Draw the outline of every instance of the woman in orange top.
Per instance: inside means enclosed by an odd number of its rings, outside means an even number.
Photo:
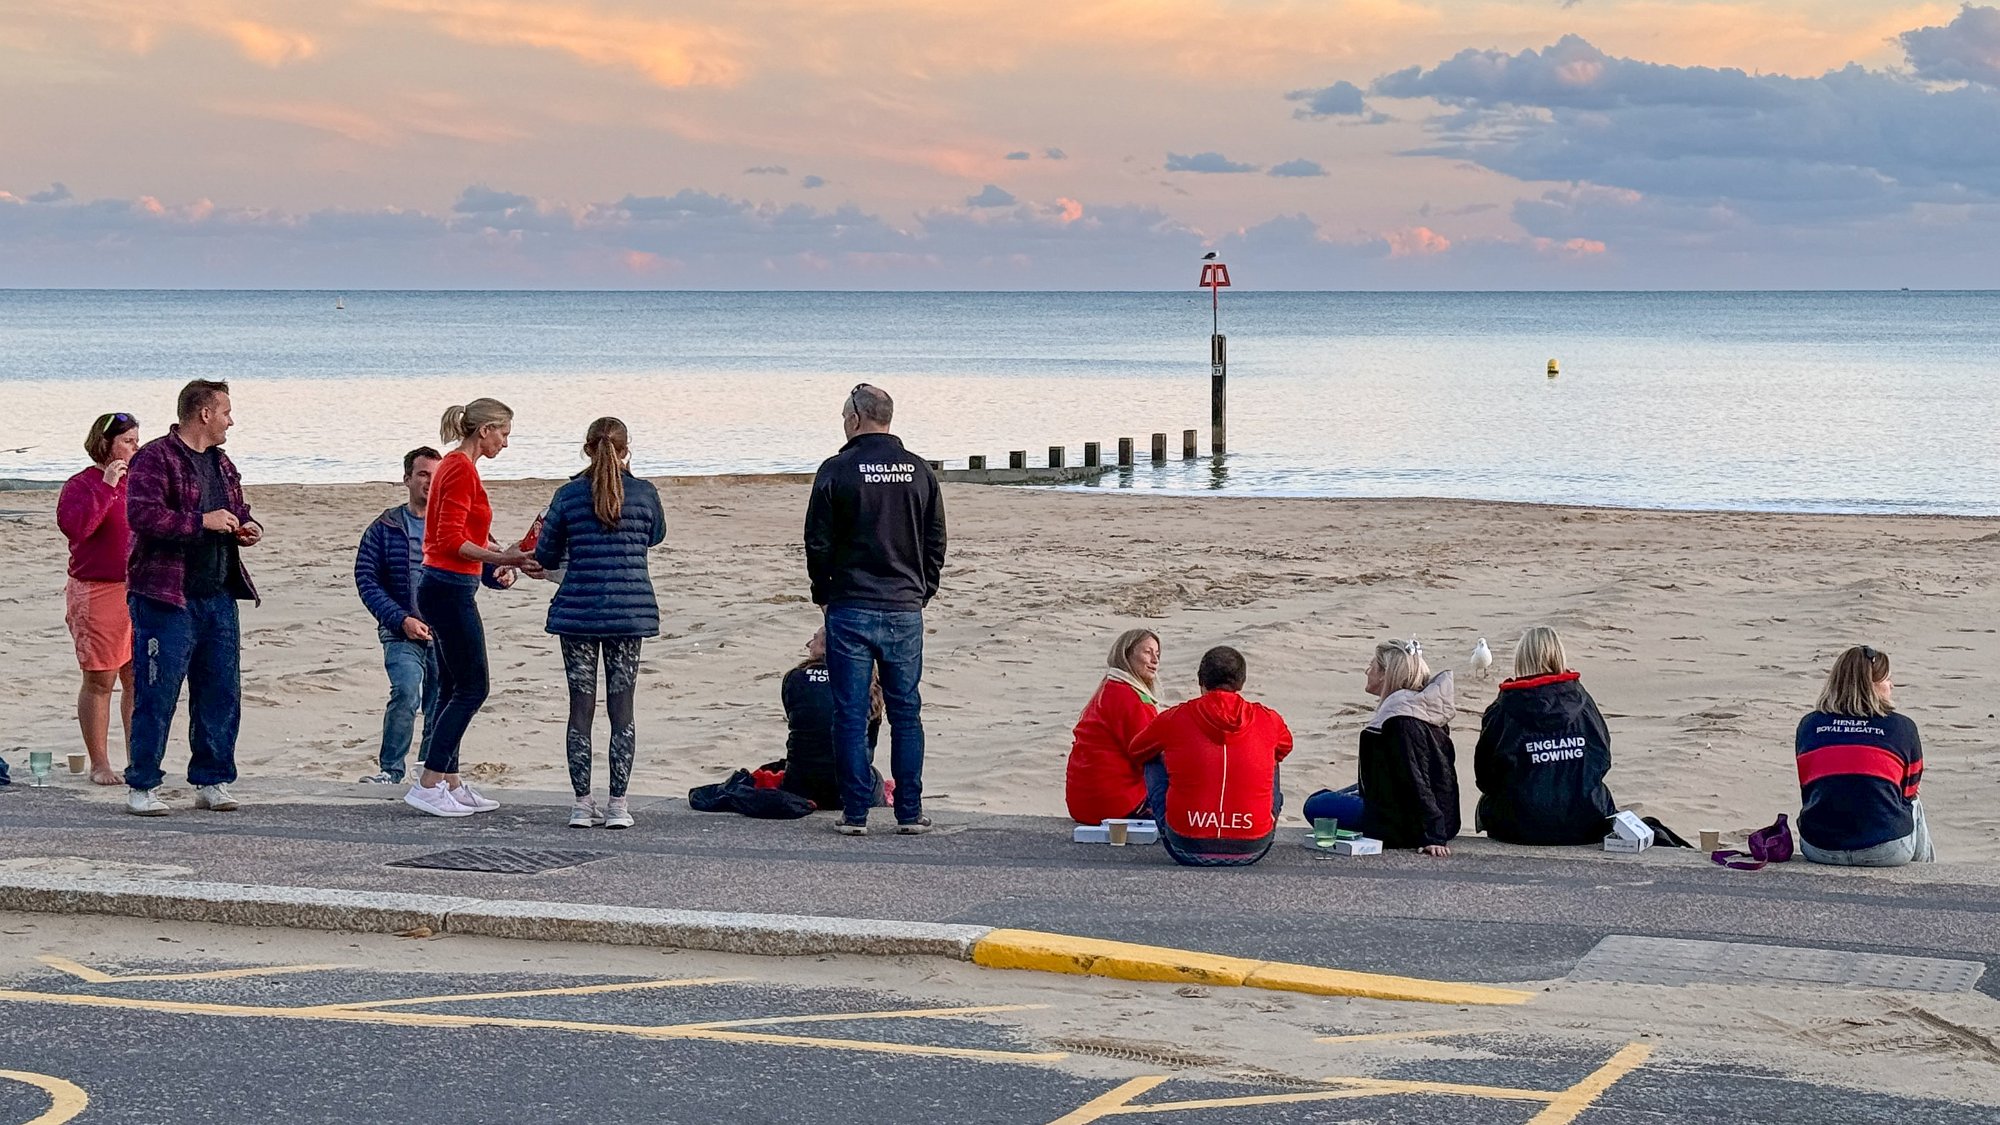
[[[500,807],[459,780],[459,748],[466,729],[485,701],[489,685],[484,629],[475,602],[482,565],[533,570],[530,554],[518,547],[502,549],[491,538],[492,509],[476,467],[479,457],[495,457],[508,446],[513,411],[495,399],[483,398],[447,410],[442,417],[441,438],[457,445],[438,463],[426,508],[422,574],[417,593],[419,616],[430,626],[439,659],[439,704],[421,779],[405,795],[406,803],[432,816],[463,817]],[[500,578],[500,583],[511,584],[511,574]]]
[[[1147,808],[1147,789],[1142,770],[1128,755],[1131,744],[1159,713],[1155,683],[1162,649],[1158,634],[1146,629],[1131,629],[1120,635],[1111,649],[1104,677],[1074,728],[1073,746],[1066,770],[1066,802],[1072,818],[1080,824],[1098,824],[1107,819],[1144,816]]]

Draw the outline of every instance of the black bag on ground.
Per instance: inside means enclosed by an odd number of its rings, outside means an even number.
[[[725,782],[692,788],[687,795],[691,809],[706,812],[732,812],[758,819],[797,819],[810,815],[816,808],[811,801],[797,794],[778,788],[760,789],[755,787],[750,770],[738,769]]]
[[[1692,849],[1692,845],[1655,817],[1645,817],[1642,821],[1655,831],[1656,845],[1677,848]]]

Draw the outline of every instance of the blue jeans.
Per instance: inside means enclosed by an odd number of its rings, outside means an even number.
[[[384,715],[382,741],[379,758],[380,769],[397,783],[403,780],[417,716],[421,710],[424,720],[424,734],[418,761],[428,757],[440,703],[440,685],[437,655],[433,645],[404,639],[383,641],[384,663],[392,691]]]
[[[1162,757],[1156,757],[1145,763],[1143,770],[1148,792],[1148,805],[1158,823],[1160,840],[1171,858],[1178,864],[1194,867],[1230,867],[1254,865],[1266,855],[1275,837],[1275,823],[1271,834],[1252,840],[1200,840],[1179,836],[1169,830],[1166,821],[1169,775]],[[1272,790],[1274,820],[1282,811],[1283,799],[1278,768],[1274,764]]]
[[[827,660],[833,698],[833,736],[836,770],[845,820],[865,824],[874,793],[868,732],[871,672],[878,670],[891,737],[891,772],[894,782],[894,812],[898,823],[912,823],[921,817],[922,774],[925,746],[919,689],[923,654],[923,619],[921,611],[890,611],[836,604],[826,610]]]
[[[1800,838],[1800,848],[1806,860],[1821,864],[1862,867],[1886,867],[1901,866],[1912,862],[1921,863],[1935,862],[1934,850],[1921,800],[1912,799],[1913,832],[1908,836],[1863,849],[1843,850],[1820,849]]]
[[[1303,814],[1309,823],[1318,819],[1335,819],[1341,827],[1360,831],[1363,820],[1364,806],[1358,783],[1341,790],[1320,790],[1308,797],[1304,805]]]
[[[129,738],[129,765],[124,778],[132,789],[152,790],[164,782],[163,759],[183,684],[187,685],[191,758],[187,778],[195,787],[231,783],[237,779],[234,755],[240,724],[240,640],[237,602],[231,594],[224,592],[190,600],[184,609],[136,594],[127,596],[134,627],[134,711]]]

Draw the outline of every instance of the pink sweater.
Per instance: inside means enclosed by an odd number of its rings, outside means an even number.
[[[126,512],[126,487],[123,479],[115,489],[105,484],[101,470],[90,466],[66,481],[58,497],[57,524],[70,542],[69,576],[80,580],[124,583],[132,539]]]

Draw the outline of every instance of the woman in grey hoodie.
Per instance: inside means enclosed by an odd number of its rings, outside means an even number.
[[[1411,640],[1379,643],[1367,669],[1366,688],[1381,700],[1359,740],[1359,779],[1356,785],[1340,791],[1322,790],[1307,799],[1303,813],[1308,820],[1332,817],[1382,841],[1385,848],[1413,848],[1435,857],[1449,856],[1448,842],[1460,832],[1460,818],[1455,753],[1448,726],[1455,711],[1454,685],[1450,670],[1431,675],[1418,642]]]

